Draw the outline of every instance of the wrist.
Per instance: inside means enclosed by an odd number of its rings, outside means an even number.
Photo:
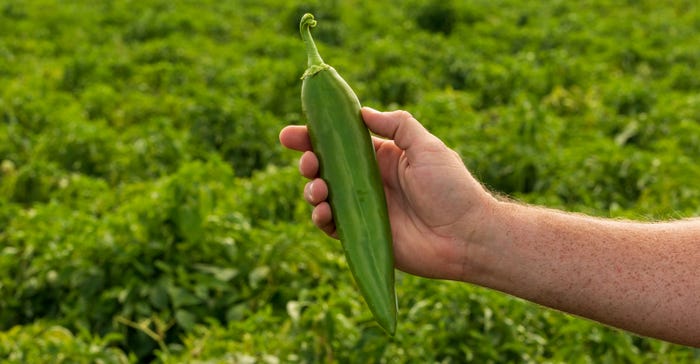
[[[457,255],[461,268],[457,280],[493,288],[493,284],[489,284],[499,272],[498,266],[504,262],[503,255],[507,250],[507,235],[506,229],[510,220],[508,216],[512,207],[512,203],[500,200],[489,194],[480,205],[479,211],[472,217],[467,217],[464,222],[463,234],[459,237],[457,245],[461,248]]]

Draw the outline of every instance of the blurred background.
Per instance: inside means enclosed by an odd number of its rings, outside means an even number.
[[[526,202],[599,216],[652,220],[700,215],[700,11],[695,1],[405,1],[346,1],[0,0],[0,357],[4,362],[129,363],[292,363],[296,362],[487,363],[682,363],[700,360],[700,351],[631,335],[468,284],[429,280],[398,273],[399,322],[396,337],[387,337],[375,323],[350,277],[340,245],[313,228],[296,165],[299,154],[281,149],[276,137],[283,125],[304,123],[300,102],[300,77],[306,66],[305,51],[297,30],[301,14],[312,11],[319,22],[313,33],[323,58],[351,84],[363,104],[382,110],[406,109],[460,154],[471,172],[495,192]]]

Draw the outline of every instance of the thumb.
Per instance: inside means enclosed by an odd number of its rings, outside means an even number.
[[[425,129],[425,127],[419,122],[407,111],[399,110],[388,112],[381,112],[368,107],[362,107],[362,115],[365,123],[370,130],[378,135],[389,139],[393,139],[396,145],[410,156],[414,150],[417,151],[439,140]]]

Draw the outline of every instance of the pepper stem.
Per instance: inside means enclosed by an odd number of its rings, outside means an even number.
[[[316,26],[317,22],[312,14],[307,13],[302,16],[300,23],[300,30],[301,36],[306,46],[307,57],[308,61],[308,67],[302,77],[302,79],[313,75],[331,66],[326,65],[320,55],[311,35],[310,29]]]

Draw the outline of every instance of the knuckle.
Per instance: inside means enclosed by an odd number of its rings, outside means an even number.
[[[397,110],[396,113],[397,118],[401,121],[408,121],[412,119],[413,119],[413,115],[409,112],[404,110]]]

